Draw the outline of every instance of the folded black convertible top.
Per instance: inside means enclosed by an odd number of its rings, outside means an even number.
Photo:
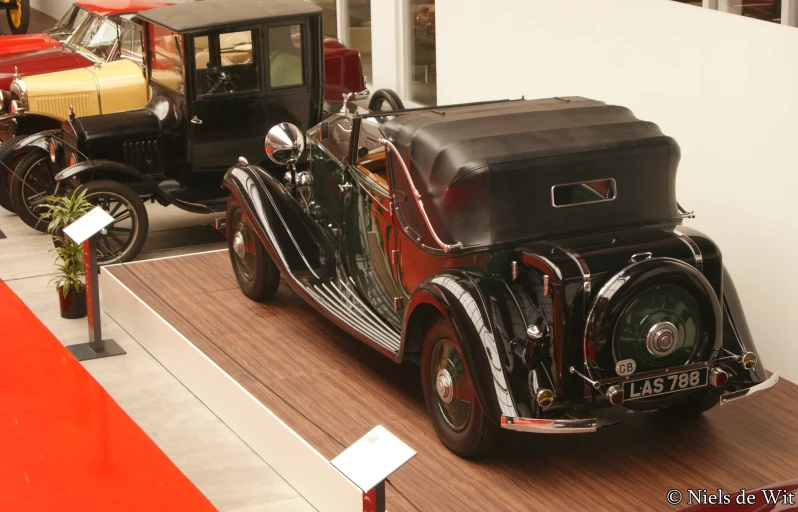
[[[432,224],[447,244],[461,241],[467,245],[481,245],[552,236],[586,230],[607,229],[634,224],[660,222],[679,218],[674,191],[679,149],[675,141],[662,133],[655,124],[637,119],[629,109],[579,97],[513,101],[446,107],[405,112],[382,125],[382,132],[392,140],[410,169],[414,182],[423,195]],[[610,201],[554,209],[551,190],[555,185],[612,178],[617,184],[617,196]],[[412,224],[418,223],[409,208],[404,207]],[[402,180],[400,176],[395,185],[401,191]],[[423,224],[413,228],[425,232]]]

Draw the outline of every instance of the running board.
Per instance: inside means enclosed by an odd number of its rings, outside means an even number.
[[[362,337],[385,350],[395,357],[399,353],[401,341],[399,333],[378,316],[357,294],[351,284],[341,279],[324,281],[316,279],[307,279],[305,285],[305,289],[310,297],[322,308],[357,332]]]

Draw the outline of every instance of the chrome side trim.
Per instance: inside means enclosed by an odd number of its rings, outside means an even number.
[[[549,434],[572,433],[591,433],[596,431],[598,426],[598,422],[596,418],[575,419],[545,419],[512,417],[502,416],[500,424],[503,429],[525,432],[545,433]]]
[[[678,236],[682,242],[684,242],[690,249],[693,254],[695,262],[695,267],[699,272],[703,273],[703,257],[701,251],[699,247],[692,238],[685,234],[674,228],[672,232]]]
[[[742,390],[724,393],[720,399],[719,405],[722,406],[732,402],[753,396],[753,395],[769,391],[772,388],[778,383],[779,379],[778,373],[773,373],[772,376],[765,381],[761,383]]]
[[[92,76],[94,80],[97,92],[97,98],[98,102],[99,114],[103,114],[101,95],[100,86],[99,81],[92,69],[93,68],[85,68]]]
[[[462,241],[454,244],[445,244],[438,236],[431,224],[428,216],[426,212],[419,192],[415,186],[409,171],[405,163],[400,154],[394,145],[390,140],[383,138],[379,138],[378,141],[381,145],[385,146],[395,154],[404,172],[412,191],[412,194],[425,222],[427,228],[437,244],[447,253],[455,249],[463,249]]]

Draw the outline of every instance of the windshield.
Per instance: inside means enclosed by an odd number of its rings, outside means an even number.
[[[45,33],[54,38],[63,41],[73,34],[81,25],[89,20],[92,16],[88,11],[74,4],[52,29],[47,30]]]
[[[113,50],[119,35],[119,30],[117,25],[106,18],[91,15],[90,19],[80,27],[66,43],[66,44],[74,49],[79,53],[96,62],[111,61]]]
[[[142,26],[125,18],[120,20],[120,25],[122,30],[121,45],[120,49],[122,58],[126,58],[143,64],[142,35]]]
[[[159,83],[179,92],[183,93],[185,84],[183,55],[183,36],[157,25],[150,25],[149,45],[151,72],[151,78]]]

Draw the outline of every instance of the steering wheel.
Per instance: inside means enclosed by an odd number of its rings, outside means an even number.
[[[220,89],[226,92],[231,93],[236,91],[237,87],[233,79],[232,73],[215,68],[211,69],[209,67],[207,74],[205,75],[205,79],[211,87],[206,94],[214,94]]]

